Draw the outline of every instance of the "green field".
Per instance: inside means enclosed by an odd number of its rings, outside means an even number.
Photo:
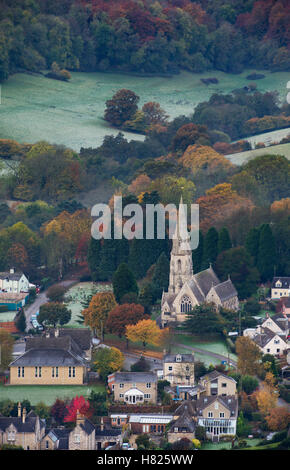
[[[9,399],[15,402],[22,401],[25,399],[29,400],[32,405],[36,405],[37,403],[42,402],[49,406],[55,402],[56,398],[65,399],[72,399],[73,397],[83,395],[84,397],[88,397],[92,390],[98,392],[105,392],[105,385],[75,386],[37,386],[39,385],[33,386],[32,385],[22,386],[0,385],[0,401]]]
[[[212,450],[231,449],[232,447],[231,442],[220,442],[216,443],[208,442],[209,443],[204,443],[202,446],[202,450]],[[262,439],[245,439],[248,445],[252,447],[256,446],[261,440]]]
[[[284,155],[290,161],[290,143],[276,145],[264,148],[256,149],[224,156],[235,165],[241,165],[254,158],[258,156],[267,154]]]
[[[208,100],[213,93],[228,93],[249,83],[246,77],[251,71],[245,69],[244,73],[233,75],[217,71],[212,71],[205,74],[193,74],[185,71],[172,77],[139,77],[123,74],[89,73],[76,72],[71,74],[72,78],[70,82],[63,82],[47,78],[41,75],[33,75],[20,73],[12,75],[1,87],[2,101],[0,107],[0,115],[1,123],[0,138],[11,138],[23,143],[33,143],[40,140],[46,140],[52,143],[63,144],[78,151],[82,147],[95,147],[100,145],[105,135],[119,133],[116,129],[111,129],[103,119],[105,103],[116,91],[122,88],[130,89],[140,96],[139,107],[149,101],[158,101],[171,118],[181,115],[188,115],[192,113],[196,105],[200,102]],[[286,85],[290,75],[286,72],[271,73],[264,71],[265,78],[256,82],[257,88],[261,92],[278,90],[281,101],[285,100],[287,92]],[[219,83],[207,86],[202,83],[199,78],[214,77],[218,78]],[[143,139],[141,135],[125,133],[128,138]]]

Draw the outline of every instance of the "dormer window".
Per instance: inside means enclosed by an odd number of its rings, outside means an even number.
[[[176,358],[176,362],[182,362],[182,356],[181,355],[177,355]]]
[[[278,280],[275,285],[277,287],[282,287],[282,284],[280,280]]]

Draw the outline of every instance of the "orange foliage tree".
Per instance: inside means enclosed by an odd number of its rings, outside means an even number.
[[[290,413],[287,407],[275,407],[277,408],[273,408],[265,418],[267,422],[268,426],[271,431],[281,431],[287,428],[290,422]]]
[[[201,170],[205,171],[209,174],[220,172],[220,171],[227,172],[233,169],[234,165],[227,159],[222,155],[214,150],[212,147],[207,146],[189,145],[182,156],[179,161],[185,167],[190,169],[194,175]]]
[[[82,311],[82,315],[84,316],[84,323],[97,333],[104,339],[105,329],[106,322],[110,311],[117,305],[114,295],[111,293],[104,292],[95,294],[92,298],[88,308],[87,308]]]
[[[142,342],[145,351],[147,344],[158,346],[162,343],[162,337],[164,333],[164,330],[161,331],[156,322],[150,319],[145,319],[140,321],[135,325],[126,325],[126,337],[133,342]]]

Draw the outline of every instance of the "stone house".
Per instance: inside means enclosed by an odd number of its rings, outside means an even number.
[[[264,327],[259,330],[254,334],[251,338],[261,350],[263,354],[269,354],[277,356],[282,356],[285,350],[285,353],[288,349],[288,345],[287,336],[276,333],[269,329]]]
[[[175,410],[173,419],[171,423],[167,434],[168,442],[172,443],[184,438],[191,440],[195,438],[196,420],[196,411],[195,402],[189,401],[185,401]]]
[[[214,395],[223,396],[231,396],[236,394],[236,381],[231,377],[221,373],[215,370],[201,377],[200,378],[199,383],[201,387],[205,389],[205,395],[210,396],[216,396]]]
[[[165,354],[163,358],[163,379],[168,381],[172,385],[194,385],[195,380],[194,371],[194,354]]]
[[[108,376],[108,386],[114,397],[114,402],[122,402],[130,404],[157,403],[157,375],[152,372],[116,372]]]
[[[7,444],[18,446],[22,446],[24,450],[40,450],[41,446],[41,442],[45,434],[45,421],[36,416],[34,412],[31,411],[27,414],[25,408],[21,409],[21,405],[19,402],[18,407],[18,417],[6,417],[0,416],[0,445]]]
[[[197,425],[205,427],[207,437],[213,440],[219,440],[220,436],[235,435],[236,433],[236,427],[238,415],[238,399],[236,395],[232,396],[212,396],[201,397],[196,403],[196,407]]]
[[[81,350],[70,336],[64,336],[62,337],[55,337],[49,338],[43,337],[29,338],[26,343],[26,348],[25,353],[20,356],[10,364],[10,385],[80,385],[85,382],[87,371],[89,364]]]
[[[83,355],[86,359],[90,361],[92,357],[92,331],[88,328],[56,328],[45,332],[45,337],[63,337],[70,336],[75,343],[83,353]]]

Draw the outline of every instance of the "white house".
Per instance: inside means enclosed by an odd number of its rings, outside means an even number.
[[[271,299],[276,300],[281,298],[282,297],[290,297],[290,277],[274,277],[272,282],[271,291]]]
[[[278,355],[278,356],[282,355],[285,350],[286,352],[288,348],[287,337],[274,332],[268,328],[261,328],[260,332],[251,338],[254,341],[264,354]]]
[[[27,278],[24,273],[20,272],[15,272],[15,268],[11,268],[9,272],[0,272],[0,292],[13,293],[28,293],[31,286],[32,286]]]

